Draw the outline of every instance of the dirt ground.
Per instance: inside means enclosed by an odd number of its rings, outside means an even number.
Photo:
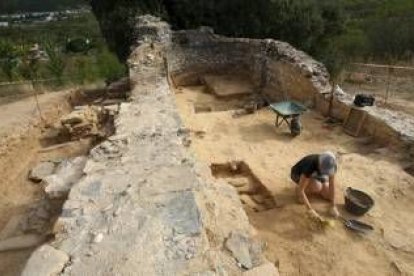
[[[43,147],[39,140],[42,130],[43,124],[39,122],[39,115],[37,111],[35,102],[33,98],[27,98],[23,100],[9,104],[2,105],[0,111],[0,170],[1,174],[0,185],[0,229],[1,231],[11,218],[25,213],[28,208],[43,198],[42,190],[40,186],[29,181],[27,177],[30,169],[40,161],[64,158],[82,155],[88,150],[89,146],[88,142],[80,142],[72,147],[68,147],[54,151],[42,152],[38,151]],[[46,118],[46,123],[51,123],[70,110],[67,98],[68,91],[40,95],[39,99],[44,118]],[[26,250],[11,251],[0,253],[0,275],[19,275],[28,258],[35,248],[31,248]]]
[[[192,137],[191,149],[198,159],[216,167],[234,161],[243,161],[255,177],[272,195],[277,205],[269,210],[254,210],[245,205],[251,222],[255,227],[258,236],[267,242],[267,257],[279,267],[281,275],[414,275],[414,217],[412,213],[414,209],[414,177],[404,172],[399,163],[401,156],[389,149],[379,148],[365,139],[356,139],[344,134],[340,126],[327,125],[319,114],[311,111],[302,116],[304,132],[296,138],[291,137],[286,124],[279,128],[274,127],[275,115],[269,110],[263,109],[254,114],[233,118],[231,109],[238,105],[233,102],[228,103],[228,111],[223,107],[226,102],[204,92],[204,86],[181,88],[177,90],[176,101],[186,127],[190,129]],[[340,221],[336,221],[335,226],[322,230],[315,227],[306,216],[305,207],[296,203],[294,195],[294,185],[289,178],[290,168],[304,155],[328,150],[336,152],[341,155],[337,180],[339,186],[338,201],[343,205],[343,191],[348,187],[358,188],[367,192],[375,199],[375,206],[369,213],[360,219],[374,226],[374,232],[368,235],[358,234],[345,229]],[[327,203],[314,198],[311,201],[317,211],[326,216],[328,207]],[[209,107],[202,112],[197,107],[207,103],[211,106],[218,105],[220,112]],[[341,207],[342,214],[346,217],[351,216]]]

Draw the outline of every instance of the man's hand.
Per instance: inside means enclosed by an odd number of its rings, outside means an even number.
[[[308,212],[309,217],[314,220],[317,221],[322,222],[323,220],[323,219],[315,210],[311,209],[309,209]]]
[[[340,214],[336,206],[335,205],[331,207],[329,211],[329,213],[332,217],[337,218],[341,215]]]

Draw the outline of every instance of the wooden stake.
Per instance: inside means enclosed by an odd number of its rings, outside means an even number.
[[[390,66],[388,66],[387,71],[387,84],[385,98],[385,103],[386,105],[389,97],[390,81],[390,74],[391,76],[390,72],[391,68],[390,70]]]
[[[328,110],[328,114],[327,115],[328,117],[332,117],[332,111],[333,107],[334,95],[336,83],[334,80],[332,83],[332,87],[330,95]]]
[[[34,96],[36,104],[37,109],[40,117],[41,122],[44,123],[45,123],[45,120],[42,113],[39,102],[38,97],[37,89],[34,84],[34,82],[32,79],[32,86],[34,90]]]

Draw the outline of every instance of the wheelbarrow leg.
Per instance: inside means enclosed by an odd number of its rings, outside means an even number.
[[[290,123],[288,119],[290,117],[283,117],[284,122],[285,121],[289,128],[290,128]]]
[[[276,127],[280,127],[283,123],[283,121],[287,121],[286,120],[284,116],[280,116],[281,115],[277,114],[275,125]],[[279,118],[281,117],[281,119]]]
[[[279,114],[277,114],[276,121],[275,120],[275,125],[276,127],[280,127],[283,123],[284,122],[286,122],[287,125],[290,126],[290,124],[288,120],[286,120],[290,117],[286,116],[279,116]],[[281,119],[278,118],[281,117]]]

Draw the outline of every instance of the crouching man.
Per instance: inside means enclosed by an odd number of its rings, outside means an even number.
[[[320,216],[312,207],[308,198],[309,195],[317,195],[329,201],[331,205],[330,210],[330,214],[335,217],[339,217],[339,213],[336,207],[335,196],[336,191],[335,176],[337,169],[337,160],[335,156],[332,152],[326,152],[319,154],[312,154],[304,157],[291,168],[291,178],[297,185],[296,192],[299,202],[305,204],[312,216],[318,219],[323,220]]]

